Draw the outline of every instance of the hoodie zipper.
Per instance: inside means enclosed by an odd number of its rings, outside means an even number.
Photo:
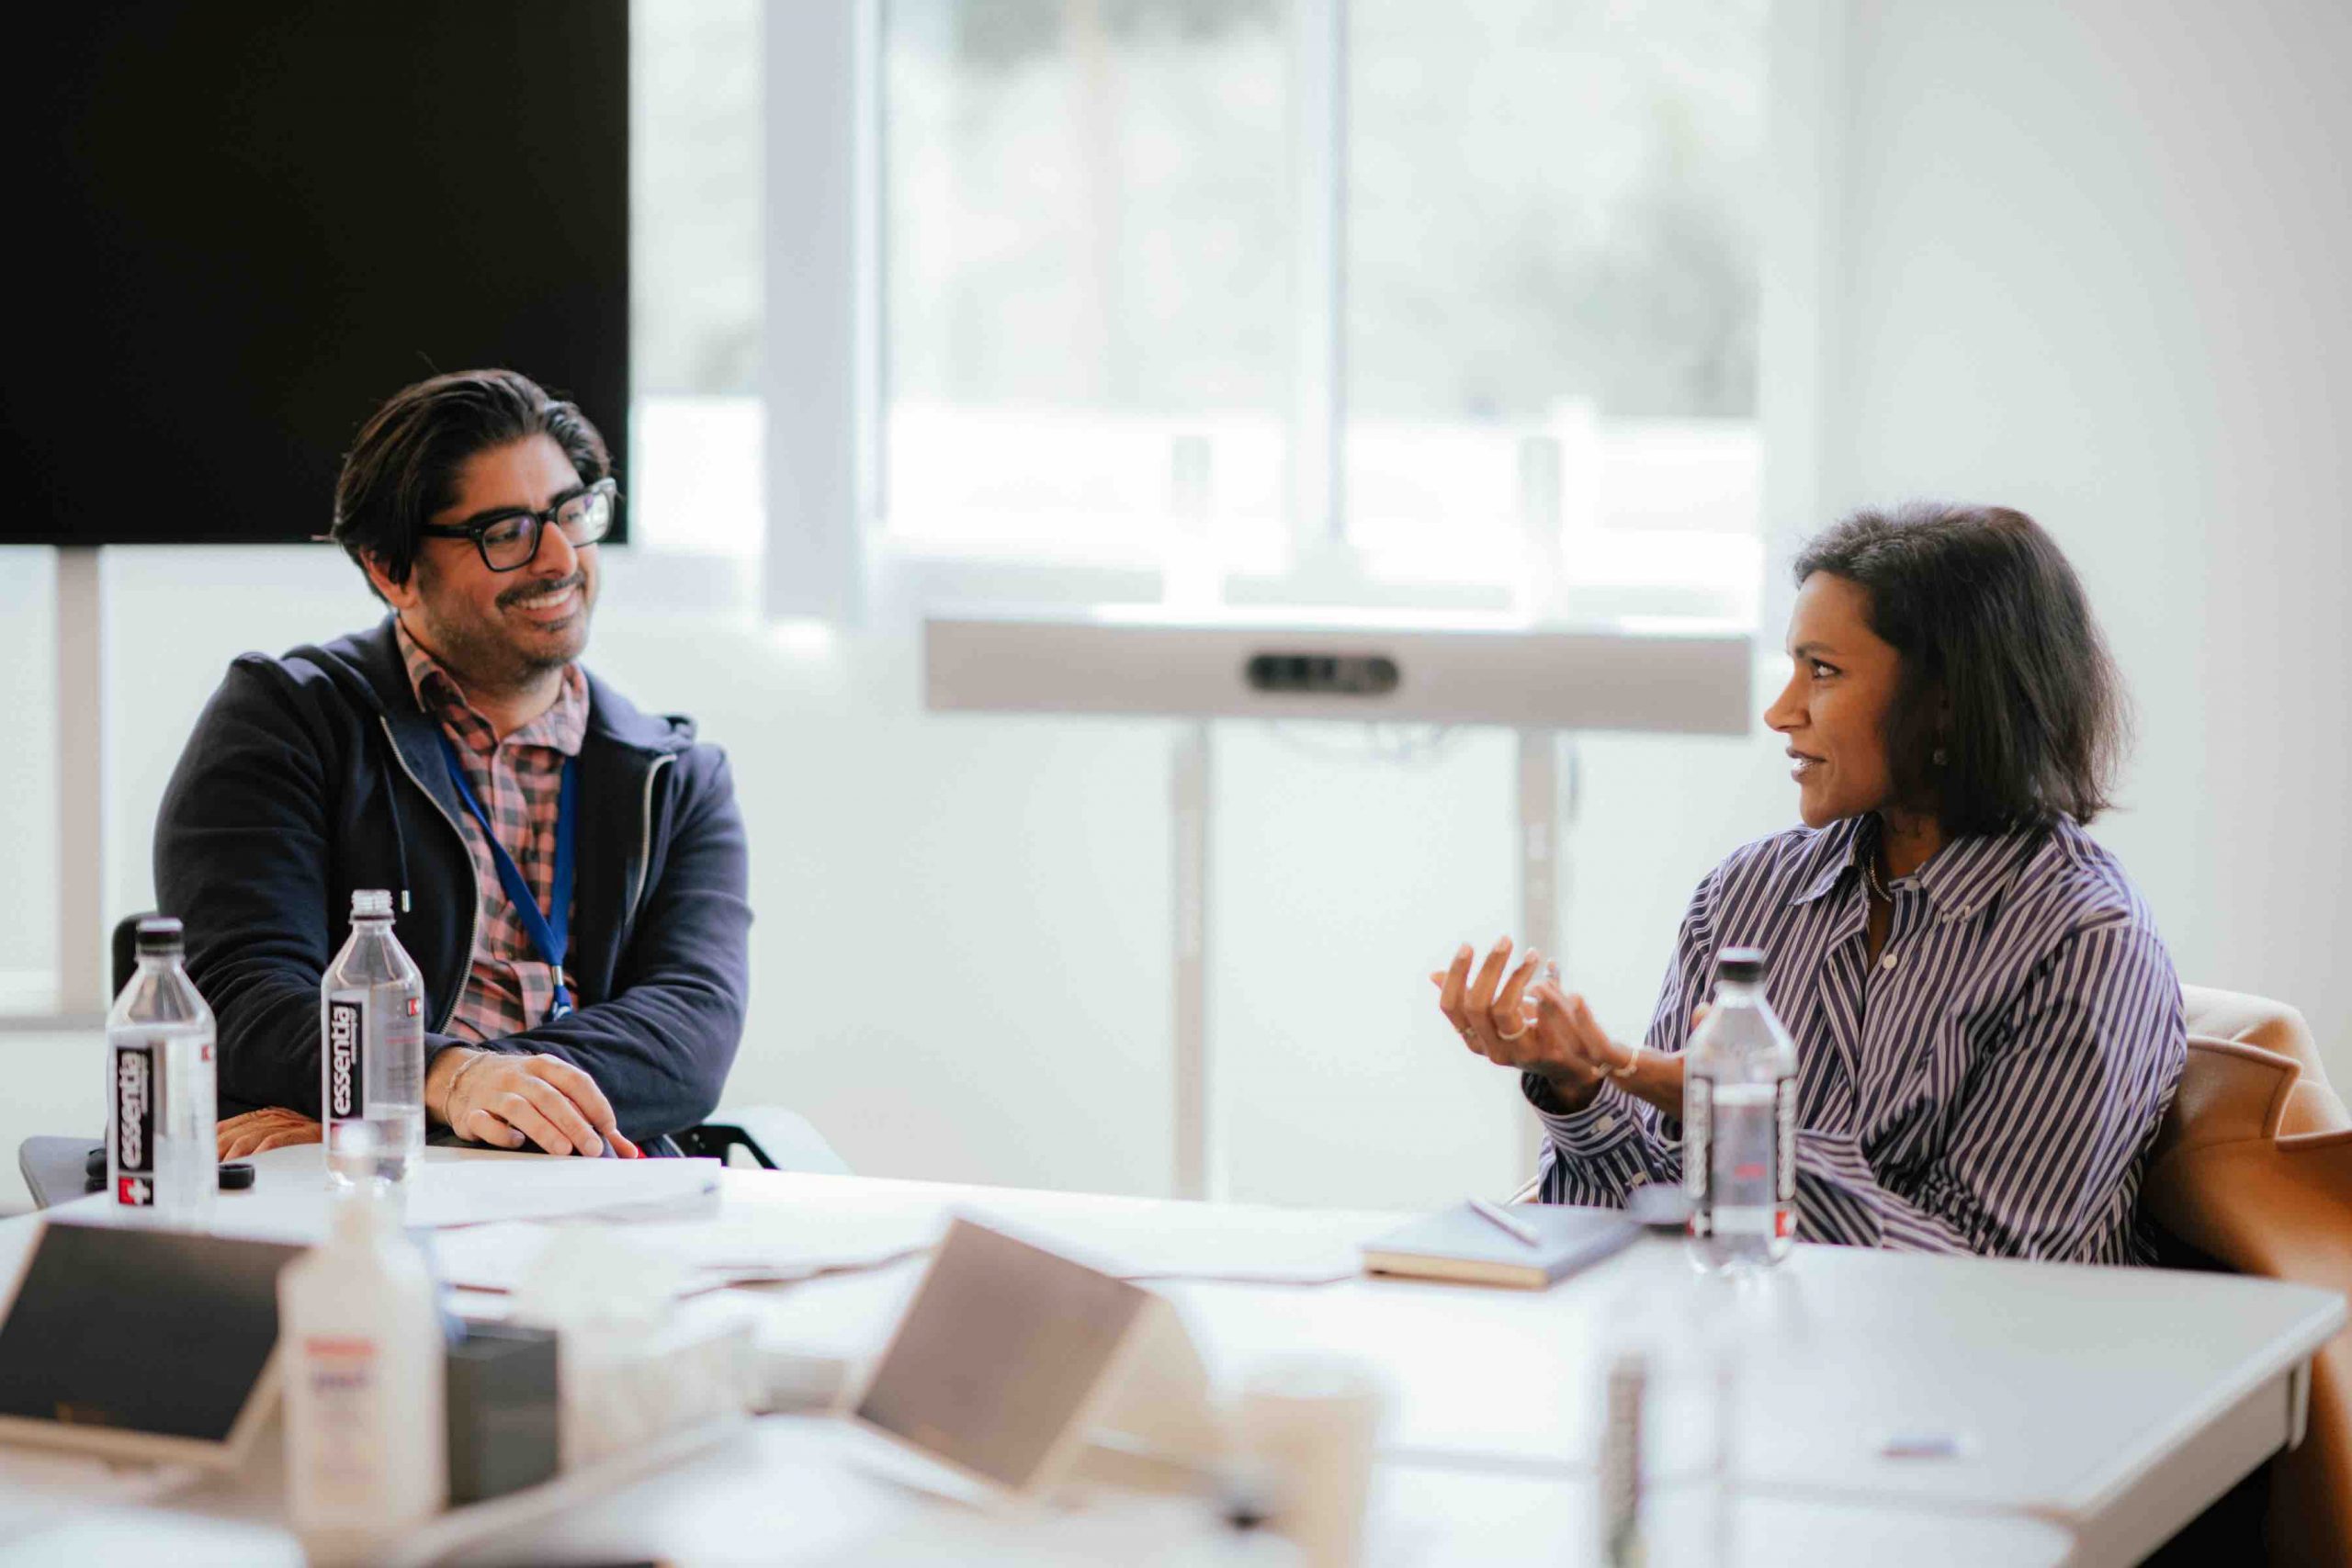
[[[390,727],[389,716],[379,713],[379,720],[390,749],[402,772],[434,807],[436,814],[447,823],[457,837],[476,883],[476,897],[470,901],[469,925],[464,962],[469,976],[479,933],[481,894],[478,867],[461,827],[410,768]],[[450,998],[432,1032],[445,1032],[466,987],[462,978],[455,995]]]
[[[670,754],[656,756],[649,771],[644,791],[640,853],[635,886],[632,890],[628,907],[629,919],[634,925],[650,866],[654,790],[662,769],[675,759]]]

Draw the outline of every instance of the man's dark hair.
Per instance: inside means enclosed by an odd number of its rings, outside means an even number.
[[[1808,542],[1794,563],[1797,583],[1821,571],[1852,581],[1867,592],[1871,631],[1899,652],[1902,671],[1884,731],[1896,800],[1934,804],[1947,834],[1990,833],[2068,817],[2086,824],[2111,805],[2111,781],[2128,743],[2129,718],[2120,678],[2074,570],[2044,530],[2020,511],[1915,502],[1890,512],[1860,511]]]
[[[554,398],[528,378],[510,370],[491,369],[443,374],[405,388],[382,405],[364,424],[344,462],[335,489],[332,536],[359,564],[373,557],[393,582],[405,584],[414,566],[421,525],[456,502],[458,471],[476,455],[538,434],[551,436],[563,450],[585,485],[607,477],[613,465],[604,438],[574,404]]]

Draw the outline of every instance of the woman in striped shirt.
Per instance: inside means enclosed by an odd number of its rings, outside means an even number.
[[[2123,737],[2120,683],[2075,573],[2051,538],[2025,514],[1999,508],[1916,506],[1859,514],[1813,540],[1798,559],[1788,683],[1764,717],[1787,740],[1804,825],[1743,847],[1704,878],[1690,904],[1655,1017],[1640,1046],[1612,1041],[1580,998],[1538,974],[1542,955],[1499,943],[1475,973],[1466,944],[1436,981],[1443,1012],[1470,1049],[1514,1069],[1548,1130],[1541,1188],[1546,1201],[1616,1205],[1634,1186],[1680,1179],[1681,1050],[1724,947],[1757,946],[1770,953],[1767,994],[1799,1048],[1798,1222],[1811,1241],[2109,1263],[2151,1260],[2136,1202],[2146,1154],[2182,1070],[2185,1033],[2178,981],[2146,905],[2114,859],[2083,830],[2103,807]]]

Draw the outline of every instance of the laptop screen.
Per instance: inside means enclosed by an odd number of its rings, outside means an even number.
[[[0,1329],[0,1416],[225,1444],[268,1361],[278,1334],[276,1285],[278,1269],[304,1250],[299,1247],[149,1229],[52,1223],[45,1227]]]

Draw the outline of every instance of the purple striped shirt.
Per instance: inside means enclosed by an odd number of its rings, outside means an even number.
[[[2145,904],[2113,858],[2071,820],[2011,834],[1955,839],[1913,874],[1892,882],[1892,923],[1879,960],[1867,962],[1868,897],[1859,860],[1876,835],[1874,816],[1769,836],[1736,852],[1705,878],[1692,899],[1645,1045],[1679,1053],[1724,947],[1760,946],[1770,956],[1766,995],[1798,1046],[1798,1235],[1810,1241],[2102,1263],[2151,1262],[2154,1252],[2136,1210],[2144,1161],[2186,1058],[2180,985]],[[1632,1186],[1680,1179],[1680,1122],[1635,1100],[1611,1080],[1584,1110],[1542,1115],[1548,1134],[1541,1189],[1546,1201],[1619,1206]]]

